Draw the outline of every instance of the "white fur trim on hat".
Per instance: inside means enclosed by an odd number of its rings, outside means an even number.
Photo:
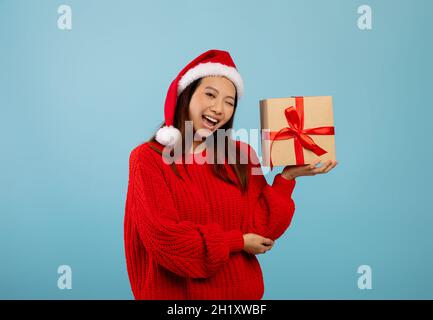
[[[233,82],[236,87],[238,97],[241,97],[243,94],[243,81],[239,73],[236,68],[225,65],[220,63],[214,62],[208,62],[206,63],[202,63],[187,71],[179,81],[177,94],[179,95],[187,86],[196,80],[203,77],[210,76],[223,76],[227,78]]]
[[[176,128],[172,126],[164,126],[160,128],[157,130],[155,138],[160,144],[170,147],[174,147],[177,142],[181,140],[181,132]]]

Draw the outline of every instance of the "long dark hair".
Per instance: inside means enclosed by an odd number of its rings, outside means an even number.
[[[235,158],[230,158],[231,160],[229,164],[233,170],[237,178],[237,182],[232,180],[229,176],[225,165],[218,161],[217,157],[221,156],[218,152],[219,149],[216,137],[217,129],[212,133],[214,136],[214,147],[213,151],[214,161],[212,167],[213,173],[219,178],[228,183],[238,186],[242,192],[246,192],[248,181],[248,164],[241,160],[242,154],[239,149],[236,149]],[[182,91],[177,100],[177,104],[175,110],[174,121],[173,125],[181,132],[183,144],[185,138],[185,121],[187,121],[189,117],[189,106],[191,98],[197,88],[201,82],[202,78],[200,78],[193,82]],[[233,140],[225,134],[224,141],[225,145],[223,158],[227,160],[231,154],[228,152],[229,148],[229,144],[236,146]],[[225,130],[232,129],[235,112],[236,110],[238,97],[236,92],[235,98],[233,114],[229,121],[220,128]],[[174,172],[179,178],[183,179],[176,167],[176,163],[171,163],[170,165]],[[150,147],[162,156],[162,150],[150,144]],[[156,142],[156,133],[147,142]],[[187,171],[184,161],[182,162],[184,165],[186,173]],[[162,122],[161,127],[165,125],[165,122]],[[183,155],[187,150],[183,150]]]

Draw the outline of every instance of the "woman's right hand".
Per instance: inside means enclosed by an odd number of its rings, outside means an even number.
[[[244,241],[244,246],[243,250],[251,254],[262,254],[266,252],[271,249],[274,243],[273,239],[266,238],[256,234],[250,233],[248,233],[243,235]]]

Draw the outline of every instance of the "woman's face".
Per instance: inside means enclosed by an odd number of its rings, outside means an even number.
[[[236,89],[233,83],[225,77],[217,76],[203,77],[193,94],[190,101],[189,108],[189,120],[193,122],[194,131],[201,129],[207,129],[212,132],[223,126],[230,120],[234,112],[235,99]]]

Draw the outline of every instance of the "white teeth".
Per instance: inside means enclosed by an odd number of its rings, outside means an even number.
[[[204,117],[212,122],[216,123],[219,121],[217,120],[212,118],[206,115],[204,115]]]

